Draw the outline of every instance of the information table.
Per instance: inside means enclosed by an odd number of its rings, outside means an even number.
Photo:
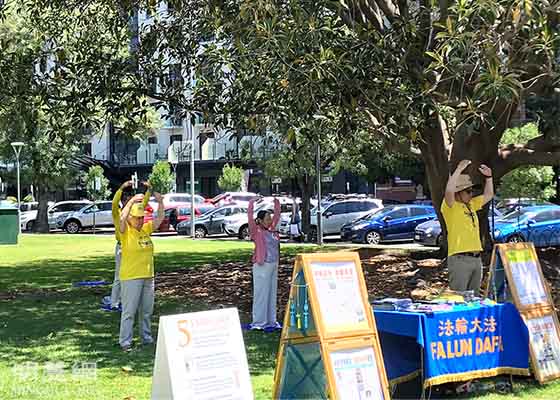
[[[511,304],[479,304],[457,305],[450,310],[431,313],[415,312],[385,311],[374,310],[374,315],[380,337],[382,352],[388,377],[391,384],[397,384],[414,378],[421,374],[424,388],[448,382],[455,382],[504,374],[511,374],[528,376],[529,344],[529,336],[527,328],[515,306]]]

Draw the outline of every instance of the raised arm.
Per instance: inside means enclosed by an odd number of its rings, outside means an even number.
[[[116,192],[112,201],[112,218],[116,228],[117,230],[120,218],[120,208],[119,204],[121,200],[123,192],[123,190],[131,186],[132,186],[132,181],[127,181],[122,184]]]
[[[459,163],[456,169],[453,174],[449,178],[446,188],[445,195],[445,201],[450,208],[455,200],[455,195],[456,191],[457,181],[459,177],[466,168],[471,164],[471,160],[463,160],[459,162]]]
[[[154,195],[158,203],[158,209],[156,218],[153,221],[153,231],[154,231],[158,230],[164,218],[164,214],[165,210],[164,209],[163,198],[160,193],[155,192]]]
[[[149,181],[146,181],[142,183],[147,189],[144,195],[143,206],[145,209],[148,204],[151,194],[152,187]]]
[[[123,209],[120,216],[119,225],[120,232],[123,233],[126,231],[127,225],[127,220],[129,216],[132,206],[136,203],[143,201],[143,197],[145,197],[141,194],[137,194],[129,200]]]
[[[273,215],[272,222],[271,226],[275,229],[281,217],[281,207],[280,202],[276,197],[274,200],[274,210]]]
[[[483,195],[483,205],[489,202],[494,196],[494,188],[493,183],[492,170],[488,167],[482,163],[479,168],[479,172],[484,176],[485,180]]]
[[[251,199],[248,204],[248,221],[249,231],[251,232],[255,232],[257,228],[254,217],[254,205],[256,201],[256,199]]]

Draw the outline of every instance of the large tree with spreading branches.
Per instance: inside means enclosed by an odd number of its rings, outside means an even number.
[[[458,1],[328,0],[168,0],[169,7],[159,7],[148,24],[138,28],[136,90],[148,88],[154,79],[165,84],[153,91],[154,98],[166,99],[182,110],[204,114],[205,118],[216,125],[275,130],[285,138],[286,145],[298,147],[296,132],[312,142],[327,134],[334,137],[346,148],[356,148],[355,138],[368,137],[373,144],[382,141],[387,152],[410,152],[422,158],[434,204],[439,209],[449,174],[461,159],[473,159],[471,172],[475,181],[482,181],[476,172],[479,163],[493,167],[496,185],[510,171],[523,165],[558,165],[560,161],[560,135],[558,119],[558,35],[560,16],[556,0],[462,0]],[[520,104],[540,98],[536,112],[540,135],[526,142],[500,146],[502,135],[515,119]],[[108,0],[84,0],[79,4],[98,3],[109,4],[130,16],[142,9],[153,7],[158,2],[134,0],[115,2]],[[185,80],[176,84],[169,78],[178,65]],[[69,7],[71,0],[51,0],[48,7]]]

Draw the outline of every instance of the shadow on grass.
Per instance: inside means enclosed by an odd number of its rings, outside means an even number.
[[[90,288],[72,288],[72,282],[87,280],[105,280],[111,283],[114,271],[114,258],[107,254],[79,258],[79,249],[75,249],[72,258],[52,258],[0,267],[0,291],[26,290],[25,294],[19,295],[11,300],[0,300],[0,363],[10,366],[26,362],[46,363],[50,361],[64,362],[68,368],[76,363],[95,361],[101,370],[105,369],[113,374],[124,366],[131,367],[135,376],[151,377],[155,353],[155,346],[139,346],[130,354],[123,353],[118,345],[120,314],[101,311],[98,306],[102,296],[110,294],[110,286]],[[248,248],[225,250],[191,251],[187,248],[184,252],[170,250],[157,252],[155,257],[156,273],[186,268],[195,268],[200,265],[236,262],[249,262],[252,251]],[[244,336],[247,354],[252,376],[269,375],[274,371],[279,334],[266,334],[259,332],[245,332]],[[154,338],[156,338],[159,316],[198,311],[216,308],[204,303],[169,297],[157,296],[152,325]],[[290,246],[282,249],[282,255],[292,256],[301,252],[317,251],[317,248]],[[241,320],[247,320],[247,315],[241,315]],[[137,340],[137,325],[134,332]],[[43,289],[59,289],[53,291]]]
[[[79,249],[73,249],[73,253],[69,253],[69,258],[47,258],[32,262],[18,263],[12,265],[0,267],[0,292],[19,290],[48,289],[69,289],[74,282],[104,280],[110,283],[113,279],[114,271],[114,257],[110,255],[90,256],[79,259]],[[245,248],[221,251],[214,249],[207,251],[191,251],[187,248],[183,251],[163,251],[155,253],[155,272],[167,272],[183,268],[192,268],[206,264],[215,264],[244,261],[249,262],[252,254],[252,249]],[[282,248],[282,255],[293,256],[299,253],[318,251],[317,247],[305,247],[287,246]],[[331,249],[325,248],[321,251],[328,251]]]
[[[114,256],[90,256],[86,258],[54,259],[43,259],[39,261],[0,267],[0,291],[11,291],[15,289],[29,290],[36,289],[63,289],[71,287],[73,282],[105,280],[110,283],[113,279],[114,271]],[[191,268],[205,264],[215,264],[239,261],[249,261],[252,250],[246,249],[235,250],[202,252],[172,251],[156,253],[155,258],[155,266],[156,272],[172,271],[181,268]]]
[[[99,369],[119,370],[123,366],[131,367],[135,376],[148,377],[152,375],[155,352],[155,346],[136,346],[132,353],[123,353],[118,345],[120,314],[106,312],[99,309],[100,294],[98,289],[73,289],[71,290],[34,298],[25,298],[0,302],[0,362],[9,366],[30,362],[41,364],[51,361],[62,362],[68,367],[81,362],[96,362]],[[252,375],[270,374],[274,368],[279,335],[249,332],[245,336],[245,342]],[[159,316],[207,310],[207,306],[202,303],[189,303],[184,300],[157,297],[152,324],[152,332],[156,339]],[[135,329],[135,342],[138,343],[137,323]]]

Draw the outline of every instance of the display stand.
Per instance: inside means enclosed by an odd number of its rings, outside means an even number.
[[[542,383],[560,378],[560,326],[549,289],[545,279],[533,243],[509,243],[507,244],[496,244],[493,250],[488,281],[486,288],[486,296],[498,302],[513,301],[527,325],[529,336],[531,363],[537,380]]]
[[[389,387],[375,323],[370,307],[364,278],[358,253],[300,254],[295,261],[289,299],[286,309],[274,380],[274,399],[372,399],[390,399]]]

